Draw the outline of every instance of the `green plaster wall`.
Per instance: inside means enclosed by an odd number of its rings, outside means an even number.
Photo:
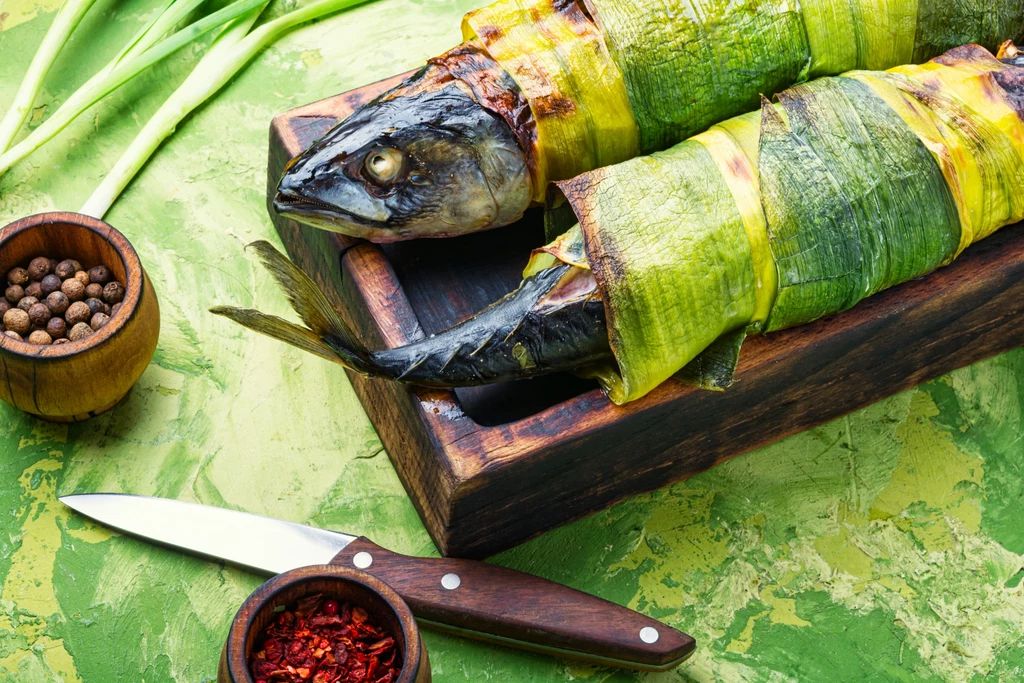
[[[365,534],[399,552],[430,554],[435,552],[341,369],[241,330],[204,312],[215,303],[253,304],[283,315],[287,304],[241,248],[256,238],[276,239],[263,207],[268,123],[275,113],[408,69],[458,41],[458,17],[480,1],[383,0],[297,31],[270,49],[211,103],[185,122],[107,217],[136,245],[160,294],[164,323],[157,357],[129,398],[110,413],[81,426],[50,426],[0,406],[0,682],[210,682],[230,617],[261,578],[126,539],[67,514],[54,495],[99,490],[177,497]],[[1024,353],[1017,351],[958,372],[654,494],[639,497],[504,553],[495,562],[538,574],[634,607],[692,633],[701,641],[697,656],[675,672],[642,675],[580,665],[427,633],[436,681],[576,681],[609,682],[883,680],[915,681],[1018,680],[1024,677]],[[201,54],[190,48],[90,112],[49,146],[0,180],[0,222],[46,209],[77,209],[143,123]],[[75,39],[44,88],[34,122],[42,119],[136,30],[156,1],[100,0]],[[0,103],[9,101],[59,2],[55,0],[0,0]]]

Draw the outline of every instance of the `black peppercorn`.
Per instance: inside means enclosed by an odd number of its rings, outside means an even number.
[[[62,280],[74,277],[75,273],[83,268],[80,263],[71,259],[67,259],[60,262],[55,269],[55,274]]]
[[[89,276],[86,271],[78,270],[74,275],[74,279],[78,281],[82,284],[83,288],[89,284],[90,284]]]
[[[45,303],[37,303],[32,305],[28,311],[30,321],[33,326],[40,327],[45,326],[52,316],[50,309]]]
[[[30,280],[27,270],[25,268],[17,267],[10,270],[7,275],[7,280],[9,285],[18,285],[25,286]]]
[[[20,341],[24,341],[23,340],[22,336],[16,332],[12,330],[8,330],[3,333],[9,337]]]
[[[24,296],[19,302],[17,306],[19,309],[23,310],[27,313],[31,307],[39,302],[37,298],[32,296]]]
[[[98,265],[88,271],[89,278],[91,283],[96,283],[104,285],[110,280],[111,276],[109,269],[103,265]]]
[[[5,299],[0,299],[0,320],[6,312],[12,308],[12,305]]]
[[[42,279],[40,283],[43,295],[46,296],[55,291],[60,289],[62,282],[58,276],[53,274],[49,274]]]
[[[55,291],[48,295],[46,299],[46,303],[50,310],[55,315],[63,315],[67,310],[71,303],[68,297],[61,291]]]
[[[64,319],[59,317],[53,317],[47,322],[46,329],[47,333],[53,338],[56,339],[64,337],[67,332],[67,325]]]
[[[37,257],[32,260],[27,268],[30,279],[33,280],[38,281],[51,272],[51,264],[49,259],[45,257]]]
[[[70,340],[66,338],[60,338],[54,340],[53,345],[57,345],[69,343]]]
[[[104,289],[103,285],[96,283],[90,283],[85,289],[85,294],[87,298],[102,298]]]
[[[85,338],[91,335],[93,331],[89,325],[83,321],[74,325],[68,334],[68,339],[71,341],[77,341]]]
[[[17,304],[25,295],[25,289],[20,285],[15,284],[8,287],[5,292],[5,297],[8,302],[12,304]]]

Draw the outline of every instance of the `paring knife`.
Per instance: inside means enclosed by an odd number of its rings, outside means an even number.
[[[123,494],[96,493],[64,496],[58,500],[76,511],[116,530],[170,547],[271,575],[307,565],[332,564],[358,568],[388,583],[404,599],[420,622],[436,629],[479,640],[595,663],[660,672],[677,666],[695,650],[694,638],[634,611],[565,586],[521,572],[473,560],[419,558],[399,555],[373,544],[369,539],[236,511],[173,500]]]

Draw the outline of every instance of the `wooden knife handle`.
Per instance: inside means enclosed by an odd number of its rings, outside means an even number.
[[[419,558],[395,554],[360,536],[332,559],[332,564],[358,568],[388,583],[406,602],[415,616],[426,625],[474,639],[601,664],[661,672],[675,667],[691,654],[697,644],[692,637],[629,609],[551,581],[506,568],[471,560]]]

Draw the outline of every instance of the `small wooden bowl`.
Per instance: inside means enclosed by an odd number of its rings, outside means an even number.
[[[123,235],[103,221],[81,214],[54,212],[27,217],[0,229],[0,277],[6,287],[6,274],[12,268],[25,265],[37,255],[58,259],[74,258],[86,269],[102,264],[108,267],[116,279],[125,285],[126,293],[120,310],[103,328],[82,340],[61,345],[37,346],[0,334],[0,400],[42,419],[57,422],[72,422],[84,420],[109,410],[124,397],[146,369],[156,349],[160,324],[159,307],[156,295],[135,251]]]
[[[396,641],[402,663],[402,671],[395,683],[430,683],[431,675],[427,652],[414,617],[406,604],[393,589],[369,574],[333,565],[314,565],[293,570],[276,576],[261,586],[245,601],[232,622],[227,640],[223,649],[218,670],[218,683],[254,683],[247,664],[255,639],[275,616],[275,608],[290,604],[307,595],[319,594],[360,606],[368,612],[372,621],[389,632]]]

